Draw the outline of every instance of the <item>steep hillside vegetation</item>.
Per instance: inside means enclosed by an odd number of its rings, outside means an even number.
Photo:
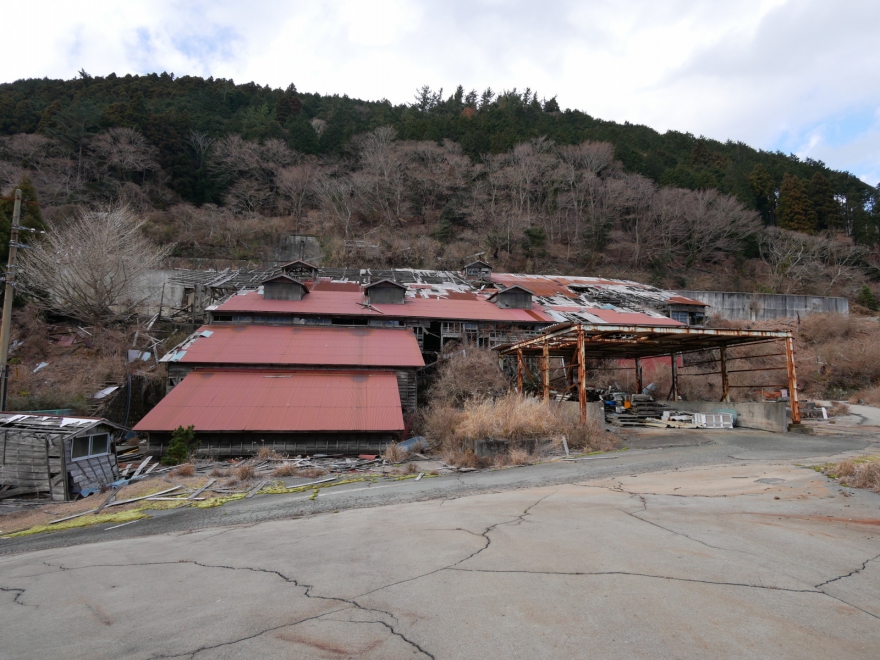
[[[877,276],[880,211],[877,189],[819,162],[683,134],[600,120],[527,91],[442,93],[423,88],[410,105],[318,95],[220,80],[162,75],[93,77],[83,72],[77,80],[26,80],[0,85],[0,179],[5,194],[28,177],[49,223],[61,221],[78,207],[123,201],[150,218],[149,233],[160,243],[174,243],[176,256],[233,259],[266,259],[281,236],[295,232],[317,234],[329,263],[456,268],[462,260],[483,252],[501,268],[633,276],[670,286],[845,294],[855,299]],[[9,202],[0,211],[8,217]]]

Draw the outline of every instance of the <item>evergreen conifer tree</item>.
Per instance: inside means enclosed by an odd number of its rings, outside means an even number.
[[[809,194],[817,216],[817,227],[821,230],[838,228],[840,222],[840,206],[835,199],[833,190],[827,178],[820,172],[815,172],[809,184]]]
[[[814,233],[817,229],[817,215],[809,195],[806,183],[798,177],[785,173],[780,188],[778,215],[778,225],[783,228],[808,233]]]

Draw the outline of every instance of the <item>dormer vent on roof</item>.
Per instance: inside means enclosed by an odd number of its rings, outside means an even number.
[[[312,264],[299,260],[282,265],[280,268],[283,274],[300,281],[316,281],[318,277],[318,267]]]
[[[403,285],[387,279],[383,279],[372,283],[364,287],[367,298],[368,304],[404,304],[405,300],[405,296],[407,288]]]
[[[282,273],[267,279],[262,282],[263,288],[263,297],[267,300],[289,300],[296,301],[300,300],[309,293],[308,287],[301,281]]]
[[[463,270],[465,277],[469,279],[487,279],[491,276],[492,268],[490,264],[482,260],[478,260],[466,265]]]
[[[534,293],[523,287],[516,285],[492,294],[489,299],[494,302],[500,308],[523,309],[532,309]]]

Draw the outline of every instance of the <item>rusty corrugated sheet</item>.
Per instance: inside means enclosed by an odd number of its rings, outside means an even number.
[[[207,432],[398,432],[404,428],[396,374],[392,372],[303,371],[286,373],[253,371],[196,371],[190,373],[149,413],[133,429],[142,432],[169,432],[180,426],[194,425],[196,431]]]
[[[553,321],[543,313],[537,304],[531,310],[513,309],[501,309],[478,294],[469,300],[452,299],[444,297],[414,298],[407,297],[404,305],[380,304],[365,308],[363,293],[314,290],[300,301],[266,300],[256,291],[234,296],[217,308],[217,312],[271,313],[310,316],[364,316],[380,318],[418,318],[457,321],[492,321],[512,323],[548,323]]]
[[[242,325],[238,326],[212,325],[201,328],[199,332],[210,331],[210,336],[200,336],[188,346],[179,362],[193,364],[307,365],[362,366],[371,367],[422,367],[424,363],[416,337],[410,329],[391,329],[363,327]]]

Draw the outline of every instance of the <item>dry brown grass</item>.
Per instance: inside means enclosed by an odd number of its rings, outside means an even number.
[[[219,478],[225,478],[230,476],[230,470],[224,469],[217,467],[215,467],[210,471],[209,476]]]
[[[195,475],[195,467],[191,463],[188,463],[177,466],[171,473],[171,475],[183,477],[191,477]]]
[[[262,447],[256,454],[255,458],[259,460],[267,460],[280,459],[282,458],[274,449],[266,447]]]
[[[299,476],[309,478],[316,478],[327,475],[329,471],[319,468],[306,468],[299,470]]]
[[[292,477],[299,476],[299,472],[294,464],[290,463],[287,463],[280,466],[273,471],[273,477],[279,478],[286,477]]]
[[[383,458],[390,463],[399,463],[404,459],[407,453],[402,449],[400,447],[398,443],[392,443],[386,448],[382,455]]]
[[[604,426],[597,420],[582,425],[578,405],[568,402],[561,404],[547,403],[535,398],[510,393],[497,399],[480,399],[467,402],[463,411],[447,406],[433,406],[425,413],[425,431],[427,436],[446,458],[447,462],[459,465],[466,450],[472,449],[475,441],[492,439],[508,441],[514,449],[522,449],[523,443],[548,440],[561,447],[561,437],[565,436],[571,449],[591,451],[612,449],[616,444],[616,439],[604,432]]]
[[[244,482],[251,480],[255,478],[255,471],[253,465],[242,465],[234,469],[234,475],[235,479],[239,481]]]
[[[853,394],[849,399],[849,403],[859,405],[863,405],[880,406],[880,385],[876,385],[876,386],[860,390]]]
[[[832,402],[832,406],[827,411],[830,417],[845,415],[849,414],[850,410],[848,405],[844,403],[840,402]]]
[[[435,382],[429,389],[428,396],[435,405],[458,406],[473,398],[494,397],[503,393],[511,386],[499,368],[498,355],[493,350],[468,345],[455,347],[440,365]]]
[[[476,468],[483,467],[489,464],[489,461],[480,458],[471,449],[462,450],[446,449],[441,453],[441,457],[445,463],[459,467],[468,468]]]
[[[822,471],[827,475],[839,478],[841,485],[880,492],[880,456],[867,456],[854,459],[847,459],[835,465],[826,466]]]
[[[508,453],[508,460],[511,465],[524,465],[532,462],[534,456],[524,449],[518,448],[512,448]]]

